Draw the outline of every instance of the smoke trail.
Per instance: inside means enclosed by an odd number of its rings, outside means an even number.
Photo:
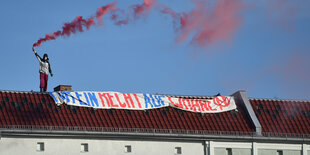
[[[51,40],[55,40],[57,38],[61,36],[70,36],[73,32],[73,34],[77,32],[82,32],[86,29],[87,30],[92,26],[96,25],[100,26],[103,25],[102,17],[108,13],[110,12],[112,13],[111,18],[115,23],[115,25],[129,24],[130,16],[134,16],[136,20],[139,16],[145,16],[148,14],[152,7],[156,2],[157,1],[151,0],[144,0],[144,3],[140,4],[137,4],[129,7],[133,9],[133,15],[129,14],[130,13],[126,14],[126,18],[122,20],[120,14],[125,14],[125,11],[120,9],[116,7],[117,2],[115,1],[99,8],[98,9],[95,15],[85,19],[81,16],[77,16],[73,21],[69,23],[65,23],[61,30],[48,34],[46,34],[44,38],[40,38],[37,42],[33,44],[33,47],[39,46],[44,42]],[[95,19],[97,19],[97,24],[95,23]]]
[[[83,27],[87,27],[85,28],[88,29],[94,24],[94,20],[91,18],[87,19],[83,19],[83,17],[82,16],[78,16],[70,23],[65,23],[63,27],[62,26],[62,31],[59,30],[55,32],[50,34],[46,34],[44,38],[40,38],[37,42],[33,44],[33,47],[40,46],[42,42],[45,42],[49,40],[55,40],[57,37],[62,36],[70,36],[72,32],[73,33],[76,33],[77,31],[79,32],[83,32]]]
[[[155,5],[156,1],[157,0],[143,0],[145,1],[141,4],[132,5],[132,6],[128,8],[133,11],[131,12],[125,12],[125,10],[122,10],[118,8],[113,10],[112,11],[111,20],[114,21],[114,24],[119,26],[120,25],[126,25],[130,23],[130,17],[131,17],[135,18],[132,20],[136,20],[140,18],[138,17],[143,17],[147,16],[150,12],[153,6]]]
[[[141,14],[143,16],[144,14],[144,16],[148,14],[152,7],[156,2],[157,1],[151,0],[144,0],[144,3],[141,5],[136,5],[132,6],[132,7],[134,11],[134,16],[136,20]]]
[[[98,23],[99,26],[103,25],[103,23],[102,19],[103,15],[105,15],[108,11],[113,10],[114,10],[115,7],[117,3],[115,0],[115,2],[108,4],[107,5],[100,8],[98,8],[98,10],[96,14],[96,16]]]
[[[61,30],[48,34],[46,34],[44,38],[40,38],[33,46],[39,46],[44,42],[55,39],[61,36],[69,36],[73,33],[86,31],[92,26],[96,25],[99,26],[103,25],[102,17],[107,14],[109,14],[111,19],[115,25],[126,25],[133,21],[142,17],[146,17],[154,6],[157,5],[156,10],[163,14],[170,15],[172,18],[174,28],[177,33],[176,41],[179,43],[183,43],[188,40],[193,44],[203,47],[222,41],[230,41],[238,30],[242,23],[243,19],[241,13],[245,8],[244,0],[216,0],[213,7],[207,7],[209,0],[191,0],[195,7],[191,11],[178,13],[163,4],[158,4],[156,0],[144,0],[142,4],[136,4],[129,7],[127,11],[116,7],[118,1],[115,1],[99,8],[95,14],[89,18],[85,19],[80,16],[76,17],[71,23],[65,23]],[[274,0],[272,4],[270,4],[270,8],[277,8],[272,10],[285,12],[288,10],[295,11],[289,7],[287,1]],[[292,18],[292,16],[285,15],[284,17],[282,13],[280,15],[273,17],[285,22],[284,18]],[[287,14],[291,15],[290,12]]]
[[[87,19],[83,19],[83,17],[81,16],[77,16],[72,22],[68,23],[64,23],[64,25],[62,28],[62,30],[59,30],[50,34],[46,34],[44,38],[40,38],[37,42],[33,44],[33,47],[39,46],[43,43],[41,42],[45,42],[49,40],[54,40],[59,37],[62,36],[70,36],[73,32],[73,34],[77,32],[83,32],[86,27],[87,31],[91,26],[95,25],[94,17],[91,17]],[[100,8],[99,8],[96,14],[96,17],[98,21],[98,25],[102,25],[102,16],[108,12],[108,10],[113,8],[116,4],[115,2]]]
[[[201,47],[219,40],[227,40],[234,34],[241,23],[241,16],[239,15],[242,8],[241,0],[218,0],[215,5],[213,11],[209,11],[205,1],[195,2],[195,8],[189,13],[181,12],[183,13],[176,13],[171,9],[161,4],[159,11],[164,14],[170,14],[173,19],[175,28],[179,35],[177,39],[178,42],[183,42],[189,38],[189,34],[196,33],[190,42],[194,43],[198,43]],[[58,37],[63,36],[68,36],[77,32],[82,32],[86,29],[88,30],[92,26],[96,25],[100,26],[103,25],[102,17],[110,12],[111,16],[110,18],[114,23],[116,25],[125,25],[130,23],[131,19],[135,20],[141,17],[147,16],[152,8],[156,4],[156,0],[144,0],[142,4],[138,4],[131,6],[127,12],[116,7],[117,2],[116,1],[105,6],[98,8],[95,16],[85,19],[81,16],[76,17],[71,23],[65,23],[62,29],[50,34],[46,34],[44,38],[39,39],[36,43],[33,44],[34,47],[39,46],[44,42],[50,40],[54,40]],[[96,18],[97,23],[94,22]]]

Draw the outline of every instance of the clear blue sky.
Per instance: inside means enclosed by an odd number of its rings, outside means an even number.
[[[48,91],[60,84],[72,85],[74,90],[107,91],[116,91],[126,93],[150,93],[188,95],[214,95],[219,92],[224,95],[229,95],[239,90],[245,90],[249,97],[291,99],[310,99],[310,9],[310,1],[304,0],[288,1],[289,5],[285,7],[295,9],[295,14],[291,15],[286,12],[273,10],[266,1],[257,2],[243,0],[248,4],[253,4],[243,10],[241,15],[242,21],[235,34],[231,38],[229,42],[223,42],[203,48],[193,45],[186,41],[180,44],[175,42],[177,35],[174,30],[171,18],[152,10],[149,16],[124,26],[114,26],[108,18],[104,17],[104,26],[96,26],[87,31],[44,43],[36,49],[39,54],[48,53],[54,76],[50,77]],[[1,51],[0,62],[0,90],[39,91],[39,64],[31,49],[33,43],[46,34],[59,30],[65,22],[70,22],[77,16],[89,17],[95,13],[96,9],[112,1],[98,0],[87,1],[83,0],[65,1],[56,0],[52,1],[32,0],[27,1],[3,0],[0,4],[0,14],[1,24],[0,31]],[[164,4],[179,12],[183,11],[188,12],[195,6],[188,0],[158,0]],[[118,6],[124,8],[136,3],[142,3],[142,0],[118,0]]]

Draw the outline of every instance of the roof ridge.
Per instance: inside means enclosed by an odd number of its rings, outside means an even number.
[[[279,99],[275,98],[277,99],[267,98],[261,98],[249,97],[249,100],[262,100],[277,101],[281,101],[298,102],[310,102],[310,100],[302,99]],[[155,93],[155,95],[159,95],[172,97],[187,98],[203,98],[207,99],[209,98],[213,98],[216,96],[211,96],[195,95],[181,95],[165,94],[161,94]],[[45,92],[33,91],[34,90],[29,91],[25,91],[11,90],[0,90],[0,92],[4,92],[17,93],[34,93],[45,94],[49,94],[49,92]]]
[[[191,98],[213,98],[216,96],[210,96],[194,95],[181,95],[165,94],[160,94],[156,93],[153,95],[160,95],[165,96],[176,97]],[[29,91],[25,91],[11,90],[0,90],[0,92],[4,92],[17,93],[38,93],[47,94],[50,92],[46,92],[32,91],[34,90]]]
[[[0,92],[4,92],[13,93],[36,93],[43,94],[47,94],[50,92],[46,92],[32,91],[23,91],[9,90],[0,90]]]
[[[216,96],[209,96],[195,95],[179,95],[165,94],[156,94],[154,95],[159,95],[171,97],[187,98],[213,98]]]
[[[296,102],[310,102],[310,100],[302,99],[279,99],[265,98],[249,98],[249,100],[262,100],[277,101],[286,101],[293,102],[291,101]]]

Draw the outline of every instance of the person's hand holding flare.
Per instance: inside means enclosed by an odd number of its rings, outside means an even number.
[[[35,49],[34,48],[33,46],[32,48],[33,52],[36,53]]]

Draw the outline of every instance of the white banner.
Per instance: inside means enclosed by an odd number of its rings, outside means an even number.
[[[50,92],[50,94],[56,103],[57,104],[65,104],[73,106],[89,107],[101,109],[121,109],[144,110],[149,109],[160,108],[169,106],[188,111],[204,113],[217,113],[231,110],[236,109],[235,101],[233,97],[218,96],[212,99],[194,99],[180,98],[170,97],[162,95],[142,94],[129,93],[109,92],[80,91],[76,91],[74,92]]]

